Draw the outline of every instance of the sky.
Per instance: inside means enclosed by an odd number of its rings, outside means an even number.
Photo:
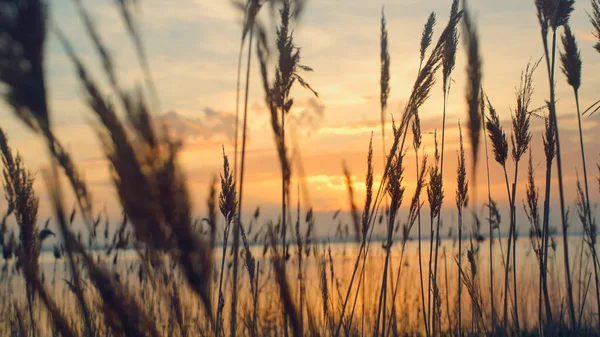
[[[386,125],[387,145],[391,144],[391,117],[399,119],[418,70],[421,31],[430,13],[437,13],[434,42],[449,18],[450,0],[416,1],[309,0],[302,17],[294,27],[294,40],[301,49],[302,63],[315,69],[303,76],[319,94],[318,99],[302,88],[293,89],[294,107],[286,122],[291,137],[287,141],[298,149],[303,163],[309,194],[301,199],[321,214],[323,224],[316,231],[323,235],[333,232],[330,215],[337,210],[349,208],[343,171],[344,164],[353,175],[356,203],[361,206],[364,201],[366,165],[369,140],[373,137],[376,187],[383,172],[379,100],[379,46],[381,13],[384,8],[388,28],[391,63],[391,91]],[[222,151],[233,157],[237,65],[242,16],[227,0],[145,0],[138,3],[137,17],[160,102],[160,110],[151,112],[157,121],[168,125],[175,135],[184,142],[180,163],[186,174],[196,214],[204,213],[210,181],[222,171]],[[528,63],[542,57],[543,50],[533,1],[513,0],[498,1],[470,0],[469,4],[479,31],[483,69],[483,86],[509,134],[511,112],[516,104],[515,93],[522,71]],[[114,219],[120,212],[106,162],[93,132],[94,116],[83,103],[83,90],[78,84],[73,67],[51,31],[46,48],[46,71],[52,121],[55,132],[71,152],[90,189],[96,211],[106,208]],[[261,206],[264,218],[277,219],[280,199],[280,171],[256,62],[252,63],[250,80],[247,154],[244,194],[246,212]],[[112,1],[83,1],[108,47],[125,87],[134,90],[143,85],[142,71],[136,61],[133,47]],[[445,202],[443,210],[445,222],[453,223],[455,218],[456,161],[459,122],[466,129],[464,45],[461,40],[448,101],[444,177]],[[582,174],[574,95],[557,65],[556,76],[559,121],[565,180],[566,203],[574,208],[576,173]],[[583,58],[583,74],[579,105],[584,109],[598,99],[600,55],[592,48],[596,41],[586,13],[592,10],[588,1],[578,1],[570,22]],[[108,88],[97,57],[71,0],[57,0],[50,3],[51,26],[61,28],[96,80]],[[0,103],[0,125],[8,134],[11,145],[19,150],[29,168],[38,173],[50,162],[42,140],[21,124],[6,104]],[[424,149],[429,155],[434,150],[433,133],[442,127],[442,87],[437,82],[421,111]],[[600,162],[599,116],[582,119],[592,200],[599,200],[596,163]],[[470,171],[472,157],[467,156],[472,208],[478,212],[487,200],[485,161],[481,159],[477,173]],[[545,174],[542,140],[543,120],[532,118],[532,151],[537,183],[542,186]],[[503,207],[507,218],[507,196],[503,172],[499,165],[490,161],[492,197]],[[531,106],[540,107],[549,96],[547,71],[543,62],[534,75],[535,91]],[[406,187],[405,207],[412,195],[415,183],[414,152],[407,151],[404,183]],[[51,216],[51,207],[39,173],[35,187],[41,197],[40,220]],[[518,209],[523,201],[527,166],[525,159],[520,166],[517,187]],[[269,40],[274,42],[275,23],[266,10],[262,18],[270,30]],[[297,183],[292,181],[292,203],[296,205]],[[514,178],[514,167],[510,158],[507,166],[510,180]],[[558,212],[558,200],[553,192],[552,213]],[[558,191],[554,171],[552,190]],[[525,232],[526,223],[519,226]],[[476,189],[472,178],[477,177]]]

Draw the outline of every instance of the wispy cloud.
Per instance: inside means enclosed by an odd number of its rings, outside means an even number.
[[[155,117],[154,121],[159,128],[165,127],[171,136],[184,142],[184,145],[196,144],[199,142],[204,142],[213,140],[230,141],[232,143],[235,131],[235,116],[231,113],[217,110],[206,107],[202,112],[202,118],[192,118],[186,117],[174,111],[171,111]]]

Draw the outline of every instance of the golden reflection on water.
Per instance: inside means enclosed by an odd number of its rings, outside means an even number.
[[[321,281],[323,267],[327,278],[327,310],[333,314],[336,323],[351,278],[359,248],[355,243],[333,243],[329,244],[314,244],[308,255],[304,255],[301,277],[305,283],[304,291],[299,291],[298,258],[296,246],[290,245],[290,257],[287,263],[288,282],[297,301],[301,295],[305,303],[303,310],[305,321],[312,316],[317,325],[326,332],[328,324],[324,314],[323,285]],[[423,325],[419,265],[418,242],[410,240],[406,245],[401,263],[401,243],[397,242],[392,246],[391,267],[388,284],[394,285],[388,289],[388,313],[395,311],[396,323],[406,331],[421,331]],[[385,251],[380,241],[370,244],[364,276],[361,281],[361,267],[357,274],[347,312],[354,310],[354,322],[359,329],[371,329],[377,313],[377,307],[382,280]],[[528,239],[522,238],[517,241],[517,270],[518,306],[521,329],[534,329],[537,321],[539,278],[539,269]],[[496,240],[493,246],[493,266],[494,294],[490,290],[490,264],[489,241],[480,242],[476,255],[475,280],[485,319],[490,317],[492,295],[498,312],[501,317],[504,279],[503,253],[506,249],[506,241],[502,241],[502,249]],[[456,240],[442,240],[439,247],[437,287],[441,298],[441,321],[444,329],[449,328],[449,322],[457,322],[457,291],[458,287],[457,246]],[[142,300],[143,305],[161,321],[161,315],[170,309],[161,299],[156,286],[148,285],[141,287],[138,277],[138,255],[133,251],[121,251],[116,264],[103,252],[93,253],[99,257],[114,271],[119,273],[121,282]],[[268,254],[264,254],[262,245],[255,245],[250,248],[259,265],[259,276],[258,321],[277,319],[279,310],[279,295]],[[46,285],[64,312],[73,313],[77,311],[73,295],[68,289],[66,280],[71,279],[65,259],[56,260],[50,252],[43,252],[40,262]],[[581,254],[582,239],[578,237],[571,237],[571,246],[575,248],[571,265],[574,283],[575,304],[581,307],[592,268],[591,262],[585,253]],[[558,311],[564,297],[564,281],[562,246],[557,241],[557,249],[549,252],[549,286],[551,299]],[[0,310],[5,310],[11,298],[21,299],[24,293],[22,277],[17,275],[9,277],[5,270],[0,286],[7,299]],[[240,312],[250,312],[253,303],[249,290],[249,279],[242,263],[242,278],[239,282]],[[191,313],[203,318],[197,296],[186,296],[188,290],[182,280],[176,279],[183,304]],[[223,291],[225,299],[224,320],[229,316],[229,297],[232,285],[230,263],[232,259],[229,249],[226,256]],[[424,282],[425,310],[431,293],[427,291],[430,241],[423,240],[421,257]],[[468,292],[463,286],[462,297],[463,325],[470,326],[472,321],[471,300]],[[213,300],[216,308],[218,281],[222,247],[215,250],[215,269],[213,280]],[[590,319],[594,311],[596,296],[587,296],[583,320]],[[472,269],[465,254],[471,242],[464,240],[462,261],[464,273],[471,277]],[[364,285],[357,294],[355,289],[358,281]],[[514,305],[510,295],[509,306],[511,312]],[[9,273],[14,266],[8,264],[6,269]],[[509,292],[513,288],[511,275]],[[41,315],[40,319],[46,319],[46,315]],[[402,266],[398,277],[400,262]],[[334,263],[331,270],[330,260]]]

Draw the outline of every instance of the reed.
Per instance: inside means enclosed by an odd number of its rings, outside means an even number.
[[[429,337],[429,332],[428,315],[425,315],[425,300],[424,283],[422,267],[421,240],[421,212],[420,208],[417,212],[418,228],[418,247],[419,271],[421,290],[421,299],[425,332],[427,337]],[[419,72],[421,69],[425,55],[432,41],[433,32],[436,22],[436,15],[432,11],[423,29],[420,46],[420,55]],[[415,114],[412,125],[413,139],[413,149],[415,153],[415,158],[416,172],[419,172],[419,157],[418,150],[421,148],[422,138],[419,115],[418,110]],[[417,201],[420,205],[420,194],[417,197]],[[429,300],[429,288],[428,290],[428,302]]]
[[[489,159],[488,146],[487,137],[484,136],[485,159],[486,165],[487,190],[488,194],[487,208],[488,212],[489,234],[489,265],[490,273],[489,271],[490,282],[491,324],[492,324],[491,329],[492,335],[495,335],[496,327],[496,319],[494,283],[494,274],[493,270],[494,260],[493,248],[494,238],[494,222],[492,216],[492,209],[491,205],[492,203],[490,178]],[[486,102],[489,101],[482,91],[481,103],[480,104],[482,129],[486,130],[486,121],[487,117],[486,112]]]
[[[141,68],[145,91],[129,91],[107,44],[82,0],[73,1],[99,73],[94,70],[56,23],[48,30],[46,2],[25,0],[15,7],[0,6],[0,28],[0,77],[6,101],[17,117],[41,139],[49,154],[49,165],[42,170],[49,198],[39,198],[34,188],[35,178],[0,128],[3,190],[7,206],[0,219],[0,242],[5,263],[0,266],[0,287],[6,296],[0,305],[0,336],[214,336],[382,336],[444,336],[597,335],[595,304],[598,300],[597,230],[588,186],[579,95],[582,69],[578,46],[567,22],[574,1],[560,0],[536,1],[551,89],[542,137],[545,153],[546,184],[538,184],[531,146],[534,137],[536,109],[531,109],[534,71],[539,62],[531,62],[522,73],[511,118],[510,143],[501,118],[483,92],[480,41],[466,2],[453,1],[449,21],[432,47],[436,15],[430,14],[421,34],[418,72],[407,102],[397,121],[391,118],[393,132],[389,149],[385,143],[385,114],[388,109],[391,73],[387,24],[382,10],[379,42],[380,104],[384,166],[380,175],[374,171],[372,134],[366,158],[365,203],[358,205],[363,188],[344,163],[348,218],[339,210],[332,218],[340,244],[312,236],[319,217],[307,201],[302,214],[299,185],[295,224],[291,212],[292,161],[297,149],[289,146],[285,123],[294,107],[292,92],[295,82],[317,95],[302,76],[311,69],[300,64],[300,48],[295,45],[292,28],[306,4],[301,0],[268,1],[273,17],[279,9],[279,22],[272,35],[258,18],[265,1],[251,0],[236,4],[244,13],[238,65],[238,92],[240,96],[242,69],[247,70],[243,114],[240,158],[234,144],[233,169],[224,148],[220,187],[216,177],[209,181],[204,217],[195,217],[189,185],[179,159],[183,144],[155,126],[152,113],[161,109],[131,3],[121,0],[115,2]],[[122,209],[122,220],[110,229],[109,210],[99,210],[71,154],[54,133],[44,74],[44,41],[48,32],[54,33],[73,70],[110,172],[113,191]],[[576,269],[565,266],[566,286],[558,280],[562,268],[550,219],[552,164],[557,159],[564,255],[568,255],[567,213],[562,184],[554,76],[556,58],[575,95],[584,178],[577,181],[575,207],[585,233],[571,260]],[[281,216],[278,222],[260,220],[258,208],[247,223],[241,218],[249,115],[251,58],[256,57],[281,171]],[[458,132],[456,208],[458,231],[453,242],[442,240],[443,174],[447,107],[458,42],[457,26],[461,18],[466,52],[467,135],[472,152],[466,154],[461,123]],[[485,144],[488,185],[487,211],[490,233],[490,298],[478,259],[483,239],[474,190],[481,128],[486,130]],[[517,279],[517,259],[532,262],[523,249],[517,256],[517,188],[520,161],[529,150],[523,208],[530,224],[529,239],[540,276],[522,271]],[[430,164],[423,145],[430,130],[422,129],[420,113],[439,75],[442,71],[443,116],[440,138],[433,132],[434,152]],[[506,252],[500,235],[501,213],[492,197],[487,136],[495,159],[504,171],[510,215]],[[423,188],[427,193],[430,238],[427,282],[423,273],[421,218]],[[405,171],[406,147],[412,146],[415,156],[414,192],[406,209],[402,208],[407,186]],[[381,261],[369,255],[376,223],[386,224]],[[50,277],[43,267],[42,244],[55,239],[52,272]],[[414,262],[408,258],[413,225],[419,224]],[[54,217],[38,220],[38,207],[48,200]],[[499,324],[495,299],[503,295],[504,324]],[[65,212],[63,194],[75,196],[74,209]],[[504,267],[504,284],[498,285],[493,268]],[[556,33],[562,25],[562,48],[556,57]],[[456,268],[447,266],[447,254],[456,254]],[[514,174],[509,182],[508,155],[514,162]],[[105,250],[90,249],[101,244],[103,220]],[[495,234],[498,238],[501,262],[496,260]],[[467,176],[467,161],[473,161],[473,177]],[[62,193],[62,180],[67,180],[71,191]],[[226,263],[227,247],[231,247],[232,263]],[[222,228],[217,226],[217,211],[224,219]],[[472,206],[472,223],[464,214]],[[241,63],[248,42],[247,64]],[[417,271],[419,284],[409,282]],[[290,251],[290,239],[295,241],[295,253]],[[222,241],[217,243],[217,232],[223,230]],[[532,312],[537,326],[531,330]],[[469,242],[464,230],[470,225]],[[545,189],[543,211],[540,196]],[[443,272],[437,269],[443,257]],[[263,257],[256,252],[262,244]],[[299,165],[299,182],[304,175]],[[387,197],[385,210],[380,206]]]
[[[435,310],[438,299],[434,290],[437,286],[436,271],[437,269],[435,265],[437,253],[434,253],[434,245],[437,252],[439,245],[439,224],[434,227],[435,221],[440,212],[444,193],[442,183],[442,178],[440,170],[440,157],[437,140],[437,135],[435,132],[434,137],[435,145],[434,164],[429,170],[429,181],[427,185],[427,195],[430,208],[430,232],[429,269],[430,273],[428,287],[433,294],[433,298],[429,300],[428,313],[429,320],[431,327],[431,336],[436,336],[435,324],[432,320],[436,319],[435,314]]]
[[[576,326],[576,317],[572,292],[571,270],[570,266],[567,236],[567,227],[566,211],[564,197],[561,150],[560,144],[558,120],[556,115],[555,79],[556,47],[557,30],[559,27],[567,25],[571,14],[574,9],[574,0],[565,0],[549,1],[535,0],[538,20],[541,30],[541,34],[548,74],[550,93],[549,108],[554,131],[558,177],[558,181],[562,228],[563,234],[563,242],[567,299],[567,305],[570,319],[570,323],[572,328]],[[548,33],[552,32],[551,45],[548,40]],[[546,219],[549,214],[545,214]],[[550,181],[545,182],[549,185]]]
[[[463,144],[462,131],[459,123],[459,134],[460,150],[458,154],[457,181],[456,200],[456,204],[458,212],[458,241],[459,245],[458,252],[458,287],[457,285],[458,293],[457,307],[458,309],[458,336],[462,336],[463,332],[462,327],[462,303],[461,298],[462,285],[461,281],[462,259],[463,216],[463,210],[468,206],[468,184],[466,170],[466,163]]]
[[[584,145],[580,106],[579,101],[579,89],[581,85],[581,80],[582,62],[577,43],[569,25],[565,25],[564,29],[564,33],[561,37],[564,52],[560,52],[561,66],[561,70],[567,79],[567,83],[572,87],[574,94],[577,112],[579,137],[582,162],[583,178],[585,190],[585,207],[580,207],[580,209],[587,212],[587,220],[584,224],[584,231],[594,223],[592,218],[591,205],[589,194],[589,190],[586,159]],[[590,249],[594,266],[594,275],[596,294],[600,299],[600,292],[597,261],[596,257],[595,246],[591,246]],[[598,301],[598,311],[600,314],[600,301]],[[600,328],[600,317],[599,315],[598,323]],[[593,11],[597,11],[596,6]],[[591,230],[586,230],[592,234]]]
[[[236,188],[234,178],[235,172],[232,172],[230,166],[228,158],[223,149],[223,173],[221,176],[221,191],[219,195],[219,208],[225,220],[223,236],[221,265],[219,275],[218,297],[217,304],[217,309],[215,325],[215,337],[220,336],[220,327],[222,323],[221,316],[225,302],[222,290],[226,252],[231,225],[235,221],[237,205]]]
[[[399,129],[394,135],[394,141],[389,153],[393,154],[400,150],[402,152],[407,129],[410,121],[414,114],[425,101],[435,81],[434,73],[440,67],[440,63],[442,56],[442,52],[448,36],[460,18],[460,12],[457,16],[452,18],[439,38],[437,43],[429,58],[419,73],[403,115]],[[338,336],[356,274],[360,261],[364,254],[368,254],[369,241],[367,244],[361,244],[351,277],[350,286],[349,286],[343,303],[339,321],[337,325],[335,336]],[[369,220],[370,233],[370,237],[372,233],[374,220],[377,218],[378,208],[383,196],[382,192],[388,178],[392,157],[388,157],[382,180],[375,196],[374,205],[375,212],[371,213]],[[364,263],[361,269],[364,270]]]
[[[18,265],[25,275],[25,286],[30,328],[34,337],[38,334],[33,312],[36,298],[36,289],[39,289],[37,276],[39,272],[39,260],[41,243],[38,237],[40,233],[36,223],[38,214],[39,200],[33,188],[34,174],[25,168],[22,159],[18,153],[14,156],[8,144],[6,134],[0,128],[0,146],[3,168],[3,185],[9,210],[13,211],[19,230],[19,241],[14,249]]]
[[[452,32],[448,35],[448,39],[445,44],[442,56],[442,75],[443,109],[441,135],[441,149],[439,174],[440,176],[440,184],[443,184],[443,173],[444,163],[445,143],[446,113],[448,96],[450,91],[451,77],[453,71],[455,67],[458,42],[459,35],[457,26],[454,26]],[[453,0],[451,7],[450,20],[459,15],[459,4],[458,0]],[[440,217],[440,213],[438,210],[436,236],[439,240],[439,231],[441,219]],[[438,257],[436,244],[434,276],[432,277],[437,278],[437,263]],[[432,335],[435,336],[435,326],[436,322],[431,320],[431,316],[428,317],[432,325]],[[432,305],[435,309],[436,306],[436,298],[434,297]],[[444,198],[443,197],[439,199],[440,209]],[[443,189],[441,185],[439,189]]]
[[[425,182],[427,163],[427,157],[425,154],[423,157],[420,171],[417,171],[417,180],[414,193],[410,204],[407,218],[402,227],[402,235],[400,259],[396,279],[395,285],[393,285],[392,302],[395,305],[400,283],[402,268],[404,264],[404,254],[406,246],[410,236],[411,231],[419,216],[420,210],[423,205],[420,201],[420,196],[422,191],[425,187]],[[390,330],[395,320],[395,306],[393,306],[393,309],[389,319],[388,328],[384,335],[386,337],[390,334]]]
[[[595,45],[594,43],[594,49],[600,53],[600,2],[599,0],[590,0],[590,2],[592,6],[592,14],[588,14],[589,19],[594,29],[593,33],[597,40],[599,40]]]

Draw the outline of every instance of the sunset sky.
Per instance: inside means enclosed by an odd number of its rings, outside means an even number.
[[[418,1],[308,0],[304,13],[294,31],[295,42],[301,47],[302,62],[315,70],[303,76],[319,94],[318,100],[299,88],[294,91],[295,105],[286,123],[300,149],[312,206],[319,211],[333,211],[349,207],[343,172],[344,162],[355,177],[355,192],[358,205],[363,204],[367,154],[369,139],[373,133],[376,185],[382,173],[382,159],[379,100],[379,60],[380,16],[383,5],[388,25],[391,66],[391,92],[387,114],[398,121],[419,67],[419,43],[423,26],[432,10],[437,14],[436,39],[448,20],[451,0]],[[222,171],[222,145],[228,155],[233,155],[237,64],[242,15],[227,0],[144,0],[139,3],[139,19],[154,81],[160,97],[160,111],[153,112],[157,119],[168,124],[185,145],[179,161],[187,174],[196,213],[203,214],[210,181]],[[483,63],[484,89],[500,115],[509,134],[509,121],[521,72],[529,61],[541,58],[543,50],[533,1],[515,0],[496,1],[470,0],[470,5],[479,31]],[[46,68],[53,126],[58,136],[72,153],[90,188],[96,209],[106,207],[114,218],[121,212],[109,178],[108,167],[93,133],[94,116],[83,103],[83,92],[77,81],[72,65],[59,45],[54,33],[49,33]],[[265,218],[277,219],[280,194],[280,172],[256,61],[251,72],[249,124],[244,209],[249,213],[260,205]],[[123,83],[133,90],[142,83],[142,76],[131,44],[113,1],[84,1],[112,55]],[[461,40],[448,105],[444,186],[446,196],[443,213],[448,222],[455,213],[456,157],[458,146],[458,123],[466,122],[465,95],[465,54]],[[559,122],[565,174],[566,202],[574,205],[576,170],[581,173],[574,95],[557,64],[556,74]],[[593,49],[595,41],[586,12],[592,11],[588,1],[578,1],[570,22],[583,58],[583,74],[580,101],[583,110],[599,98],[600,55]],[[71,0],[51,1],[51,25],[59,27],[69,39],[99,82],[106,84],[101,67]],[[0,104],[0,126],[7,132],[11,145],[18,149],[31,169],[38,172],[50,162],[41,139],[25,128],[5,103]],[[600,162],[599,114],[583,119],[592,200],[599,200],[596,163]],[[429,154],[433,149],[433,131],[442,127],[442,84],[437,83],[421,112],[424,147]],[[544,121],[534,118],[532,122],[534,163],[538,184],[542,186],[545,173],[541,133]],[[503,173],[499,164],[490,161],[492,197],[504,206],[507,198]],[[534,107],[542,106],[549,95],[546,67],[542,62],[535,75],[536,91],[532,103]],[[414,154],[411,149],[406,156],[405,184],[407,188],[405,204],[411,199],[415,179]],[[487,199],[485,161],[481,159],[477,176],[477,211]],[[41,197],[40,219],[52,215],[41,178],[35,185]],[[520,211],[526,175],[526,157],[520,169],[517,196]],[[265,7],[264,22],[271,27],[269,39],[273,43],[274,25]],[[553,206],[558,204],[557,185],[553,184]],[[468,179],[472,184],[471,159],[468,155]],[[330,234],[331,227],[317,229],[320,234]],[[513,162],[509,160],[509,178],[513,177]],[[292,190],[294,206],[297,192],[295,180]],[[386,136],[391,134],[391,124],[387,124]],[[520,226],[522,234],[527,226],[523,222]]]

